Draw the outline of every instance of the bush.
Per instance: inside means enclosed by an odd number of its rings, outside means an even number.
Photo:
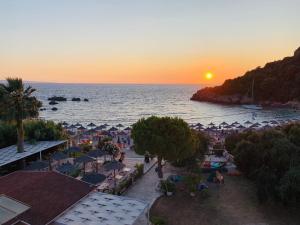
[[[80,149],[81,147],[82,151],[86,153],[92,150],[92,145],[90,144],[80,144]]]
[[[71,173],[70,176],[74,178],[78,177],[81,171],[80,169],[77,169]]]
[[[27,141],[31,143],[34,143],[38,141],[48,141],[57,140],[68,139],[67,135],[59,124],[55,124],[53,121],[35,120],[25,120],[24,123],[25,141]],[[0,148],[2,148],[6,147],[10,145],[16,144],[17,140],[17,133],[16,126],[14,123],[10,123],[0,122]]]
[[[136,164],[135,167],[137,171],[136,179],[137,178],[141,178],[139,177],[143,176],[144,172],[144,164]]]
[[[189,192],[196,192],[197,188],[197,186],[201,181],[201,176],[197,174],[192,174],[189,176],[185,177],[185,182],[187,185],[189,189]]]
[[[61,125],[57,124],[52,121],[36,120],[27,120],[29,121],[25,121],[24,125],[25,135],[27,141],[47,141],[58,140],[67,139],[67,135],[64,131]]]
[[[167,224],[164,219],[160,217],[156,217],[156,215],[154,218],[154,216],[150,218],[150,222],[154,225],[166,225]]]
[[[16,126],[14,124],[10,124],[2,122],[0,122],[0,148],[3,148],[8,146],[11,145],[15,144],[17,141],[17,135]]]
[[[171,192],[175,192],[176,186],[174,183],[168,180],[161,180],[160,184],[161,188],[161,191],[164,193]]]
[[[295,205],[300,203],[300,148],[300,124],[294,123],[282,127],[270,129],[265,131],[257,131],[245,132],[227,137],[225,142],[227,147],[231,148],[230,150],[234,157],[235,162],[239,170],[243,172],[246,176],[255,182],[257,190],[257,195],[260,201],[266,201],[271,200],[280,201],[286,204]]]

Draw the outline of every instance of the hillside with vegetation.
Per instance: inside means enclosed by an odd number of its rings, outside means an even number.
[[[255,69],[247,72],[242,76],[232,79],[226,80],[222,85],[214,87],[207,87],[198,91],[192,96],[191,100],[229,104],[254,104],[252,103],[274,106],[299,106],[300,98],[300,48],[298,48],[291,57],[286,57],[281,60],[268,63],[263,67],[258,67]]]

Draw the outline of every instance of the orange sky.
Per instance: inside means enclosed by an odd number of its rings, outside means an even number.
[[[275,51],[271,57],[263,51],[259,51],[253,55],[249,53],[243,54],[240,52],[235,55],[230,54],[227,57],[224,53],[219,55],[208,55],[203,56],[199,55],[168,58],[146,56],[137,58],[133,57],[114,57],[100,58],[78,57],[72,58],[61,56],[54,57],[50,60],[42,57],[41,58],[18,60],[5,61],[5,65],[0,63],[2,74],[14,75],[21,76],[24,80],[48,82],[77,83],[151,83],[194,84],[205,84],[209,85],[220,84],[226,79],[235,77],[244,74],[247,70],[255,68],[258,66],[263,66],[266,62],[276,60],[292,54],[290,48],[286,51],[277,48],[278,52]],[[208,71],[212,72],[214,76],[211,80],[205,79],[205,73]],[[3,75],[0,79],[4,79],[6,75]]]
[[[18,76],[28,81],[79,83],[140,83],[203,84],[212,85],[221,83],[226,79],[235,77],[243,74],[248,70],[261,66],[268,62],[292,55],[294,50],[299,47],[300,33],[299,25],[300,15],[298,11],[300,3],[296,1],[289,2],[268,0],[262,1],[257,0],[247,1],[222,0],[215,2],[197,1],[191,0],[183,1],[177,0],[167,1],[96,1],[92,0],[87,2],[78,0],[68,1],[63,0],[41,1],[29,0],[25,2],[13,1],[0,1],[0,80],[10,76]],[[215,75],[212,80],[205,80],[204,75],[208,70]]]

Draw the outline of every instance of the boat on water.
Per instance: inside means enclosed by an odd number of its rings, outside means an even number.
[[[262,110],[263,108],[263,107],[259,105],[250,104],[248,105],[242,105],[243,108],[255,110]]]
[[[241,106],[243,107],[243,108],[255,110],[261,110],[263,109],[262,106],[253,104],[246,104]],[[254,101],[254,78],[252,81],[251,93],[251,97],[253,103]]]

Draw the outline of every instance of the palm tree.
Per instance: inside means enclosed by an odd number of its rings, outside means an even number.
[[[0,84],[0,119],[10,122],[15,122],[17,127],[17,134],[18,138],[17,145],[17,152],[24,152],[24,135],[23,120],[25,119],[37,117],[39,112],[39,109],[42,105],[42,103],[36,99],[37,98],[31,95],[36,90],[29,86],[25,88],[23,82],[21,78],[6,78],[7,84]]]

